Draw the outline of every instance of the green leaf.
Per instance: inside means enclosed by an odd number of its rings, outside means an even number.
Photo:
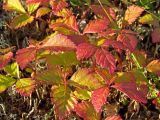
[[[16,81],[16,80],[8,76],[2,75],[0,73],[0,93],[1,93],[7,89],[9,87],[13,85]]]
[[[82,69],[78,70],[76,73],[75,72],[71,78],[71,80],[72,80],[77,83],[83,86],[85,86],[92,90],[97,89],[104,86],[105,83],[103,82],[105,82],[103,78],[99,75],[95,73],[92,69]]]
[[[11,26],[16,29],[24,26],[30,23],[34,20],[34,17],[32,16],[30,16],[26,14],[21,14],[23,15],[20,15],[16,17],[12,20]]]
[[[16,62],[11,64],[10,64],[5,67],[4,70],[6,72],[10,75],[14,77],[17,77],[18,78],[20,73],[18,64]]]
[[[28,4],[27,7],[29,13],[32,14],[36,9],[37,11],[38,6],[39,8],[40,3],[31,3],[33,4]]]
[[[21,3],[20,0],[6,0],[4,7],[6,10],[10,10],[23,13],[27,13],[26,12]]]
[[[91,97],[91,92],[84,89],[76,89],[74,92],[74,94],[78,99],[83,100],[89,100]]]
[[[35,81],[30,78],[25,78],[18,80],[16,83],[16,90],[23,96],[29,96],[31,94],[35,87]]]
[[[52,91],[51,96],[53,104],[55,104],[55,108],[56,114],[58,114],[59,119],[62,120],[69,115],[71,110],[73,110],[75,105],[77,104],[77,100],[76,99],[73,95],[72,91],[71,90],[68,86],[62,85],[58,85],[60,86],[54,86],[52,87]]]
[[[51,85],[55,84],[59,84],[63,83],[62,79],[59,73],[58,74],[58,70],[55,69],[57,68],[52,68],[54,69],[51,69],[44,71],[38,73],[35,78],[36,80],[50,84],[53,84]]]
[[[139,19],[139,21],[140,23],[145,24],[153,24],[155,20],[155,19],[151,14],[147,14],[143,16]]]
[[[76,54],[73,52],[63,52],[65,53],[56,54],[58,55],[52,54],[54,55],[48,55],[46,58],[48,65],[54,65],[52,66],[58,65],[69,66],[78,64],[78,59],[77,61]]]
[[[51,11],[51,9],[47,7],[42,7],[38,9],[36,14],[36,18],[43,16],[47,14]]]

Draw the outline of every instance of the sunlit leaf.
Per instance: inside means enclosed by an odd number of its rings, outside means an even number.
[[[76,46],[75,45],[67,36],[60,34],[55,34],[47,38],[45,39],[47,39],[45,43],[41,46],[41,48],[46,49],[50,49],[56,51],[71,50],[75,49]]]
[[[75,111],[79,116],[83,118],[83,120],[99,120],[100,118],[100,114],[96,113],[96,112],[93,106],[90,102],[84,101],[86,102],[82,102],[76,105],[75,110]]]
[[[9,87],[13,85],[16,81],[16,80],[8,76],[4,75],[1,75],[0,73],[0,93],[1,93],[7,89]]]
[[[144,10],[143,8],[135,5],[132,5],[128,7],[125,13],[125,18],[123,19],[129,23],[127,24],[132,24],[134,21],[135,23],[135,21],[141,14]]]
[[[10,10],[23,13],[27,13],[26,12],[21,3],[20,0],[5,0],[4,8],[7,10]]]
[[[72,109],[73,110],[76,104],[77,104],[77,100],[76,99],[73,95],[72,91],[71,90],[68,86],[62,85],[58,85],[60,86],[53,86],[52,89],[51,95],[52,101],[55,106],[55,109],[56,113],[58,116],[60,120],[64,120],[70,113]]]
[[[91,92],[87,90],[83,89],[76,89],[74,92],[74,94],[78,99],[83,100],[89,100],[91,97]]]
[[[140,23],[145,24],[152,24],[153,23],[155,19],[154,18],[151,14],[147,14],[143,16],[139,19],[139,21]]]
[[[92,20],[88,23],[83,32],[84,33],[98,33],[103,31],[103,30],[107,29],[110,23],[109,24],[109,20],[105,19],[99,19],[97,20]]]
[[[71,78],[71,80],[72,80],[77,83],[84,86],[88,87],[88,88],[93,90],[95,89],[99,89],[97,88],[103,87],[104,83],[104,79],[99,75],[95,73],[92,69],[82,69],[78,70],[76,73],[75,72]]]
[[[38,9],[36,15],[36,17],[40,17],[45,15],[49,13],[51,10],[50,8],[46,7],[42,7]]]
[[[4,55],[0,55],[0,69],[1,69],[7,65],[10,61],[13,56],[13,53],[12,52],[8,52],[8,53]]]
[[[30,16],[26,14],[21,14],[23,15],[19,15],[14,18],[11,23],[11,26],[16,29],[17,29],[26,25],[32,22],[33,22],[34,18],[33,16]]]
[[[18,64],[15,62],[11,64],[10,64],[6,66],[5,65],[4,71],[8,74],[15,77],[19,77],[20,73]]]
[[[16,83],[16,88],[17,92],[18,92],[23,96],[29,96],[33,91],[35,87],[35,83],[36,85],[35,81],[30,78],[25,78],[18,80]]]
[[[147,66],[148,67],[146,67],[149,72],[152,72],[160,76],[160,60],[154,60],[150,62]]]
[[[37,11],[38,6],[39,8],[40,3],[35,3],[31,4],[28,4],[27,7],[29,13],[32,14],[36,9]]]

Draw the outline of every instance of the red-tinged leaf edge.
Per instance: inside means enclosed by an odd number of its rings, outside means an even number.
[[[4,55],[0,55],[0,69],[1,69],[7,65],[11,60],[12,56],[13,58],[13,53],[12,52],[8,52],[8,53]]]

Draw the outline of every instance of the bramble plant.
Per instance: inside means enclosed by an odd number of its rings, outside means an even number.
[[[160,41],[160,33],[159,20],[154,13],[148,12],[150,8],[140,3],[137,5],[129,5],[121,18],[120,19],[118,9],[111,3],[98,0],[94,2],[90,0],[82,0],[78,1],[74,0],[28,0],[24,1],[16,0],[4,0],[3,7],[6,11],[15,12],[15,16],[8,25],[9,28],[15,31],[22,29],[25,31],[25,29],[30,28],[36,31],[43,31],[45,38],[37,38],[37,41],[33,35],[29,36],[29,44],[26,48],[18,47],[16,52],[12,49],[18,46],[13,46],[5,49],[1,49],[0,62],[0,68],[3,74],[0,74],[0,92],[4,92],[9,87],[16,85],[16,91],[23,96],[30,96],[35,89],[44,84],[52,86],[50,94],[51,99],[54,106],[55,112],[57,119],[64,120],[74,111],[79,116],[85,120],[98,120],[102,119],[101,114],[103,110],[103,106],[107,103],[107,98],[111,93],[111,89],[115,89],[125,94],[131,99],[143,104],[147,104],[147,98],[155,99],[157,106],[160,102],[158,89],[154,88],[150,82],[148,75],[153,75],[159,81],[158,79],[160,75],[160,59],[149,60],[145,51],[139,50],[137,46],[141,40],[138,39],[139,33],[135,32],[131,27],[133,24],[138,23],[142,25],[146,24],[150,25],[153,29],[151,33],[153,43],[158,44]],[[122,118],[118,115],[111,115],[104,119],[109,120],[121,120]],[[74,7],[82,7],[85,11],[78,14],[75,14]],[[31,75],[29,76],[24,75],[23,72],[27,72]],[[90,18],[87,20],[88,14]]]

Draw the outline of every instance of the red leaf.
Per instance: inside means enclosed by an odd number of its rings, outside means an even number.
[[[102,32],[98,33],[98,35],[99,39],[100,37],[113,36],[115,34],[116,34],[117,31],[116,30],[108,29]]]
[[[159,43],[160,41],[160,28],[155,28],[152,32],[151,37],[152,35],[152,42],[155,43]]]
[[[97,112],[100,112],[102,106],[105,104],[107,96],[109,95],[109,88],[107,87],[103,87],[98,89],[97,89],[93,91],[91,101],[92,99],[92,103],[94,107]]]
[[[37,47],[36,47],[32,45],[29,46],[29,47],[18,50],[16,54],[16,60],[20,66],[22,70],[23,69],[24,69],[28,63],[34,60],[35,58],[36,53],[37,51]]]
[[[108,68],[109,72],[112,73],[115,71],[116,67],[115,63],[115,59],[114,59],[113,55],[104,49],[98,49],[95,54],[96,59],[96,63],[102,67],[103,68]]]
[[[106,40],[104,44],[102,45],[107,47],[112,46],[113,48],[125,50],[126,48],[123,44],[122,42],[113,40]]]
[[[135,5],[131,5],[133,6],[129,6],[126,11],[125,14],[125,18],[124,19],[130,24],[132,24],[141,14],[144,10],[143,8]]]
[[[73,14],[72,16],[68,17],[65,22],[66,26],[67,24],[68,26],[69,27],[74,30],[74,31],[79,32],[79,29],[77,23],[76,18]]]
[[[109,25],[109,21],[106,19],[97,19],[99,20],[94,20],[90,21],[86,27],[83,32],[84,34],[87,33],[97,33],[101,32],[106,29],[107,29]]]
[[[26,3],[30,4],[31,3],[36,3],[45,2],[49,2],[49,0],[26,0]]]
[[[59,51],[72,50],[76,48],[75,44],[66,36],[61,34],[56,34],[56,35],[49,37],[49,38],[46,43],[43,44],[41,48],[44,49],[48,49],[56,51]]]
[[[68,3],[62,0],[58,1],[60,0],[56,1],[53,1],[52,4],[52,9],[54,13],[56,13],[60,11],[64,8],[68,7]]]
[[[106,14],[100,5],[91,5],[91,8],[96,15],[100,15],[104,17],[108,18]],[[113,19],[115,19],[116,18],[116,14],[114,10],[112,8],[104,6],[106,11],[110,14]]]
[[[125,46],[131,51],[134,51],[137,45],[138,41],[136,37],[136,33],[130,30],[122,30],[120,34],[118,35],[117,40],[118,41],[122,42],[124,45]]]
[[[78,104],[77,104],[75,108],[75,112],[81,117],[85,120],[99,120],[100,119],[100,115],[97,113],[96,112],[93,106],[90,102],[82,102]]]
[[[77,46],[80,44],[84,43],[85,41],[86,43],[88,39],[87,36],[82,35],[78,35],[74,34],[75,35],[68,35],[68,38]]]
[[[111,87],[113,87],[124,93],[129,97],[132,99],[133,99],[139,102],[146,103],[147,103],[146,97],[146,93],[145,95],[144,92],[137,89],[137,86],[135,82],[133,81],[129,82],[116,83],[116,84]],[[141,88],[146,89],[145,86],[140,86]]]
[[[122,118],[118,115],[112,115],[114,116],[110,116],[105,119],[106,120],[122,120]]]
[[[88,43],[83,43],[77,46],[77,50],[76,55],[77,53],[77,57],[79,60],[83,59],[87,59],[94,55],[94,53],[95,53],[97,48],[93,45]]]
[[[0,55],[0,69],[1,69],[7,65],[10,61],[13,56],[13,53],[12,52],[8,52],[8,53],[4,55]]]

